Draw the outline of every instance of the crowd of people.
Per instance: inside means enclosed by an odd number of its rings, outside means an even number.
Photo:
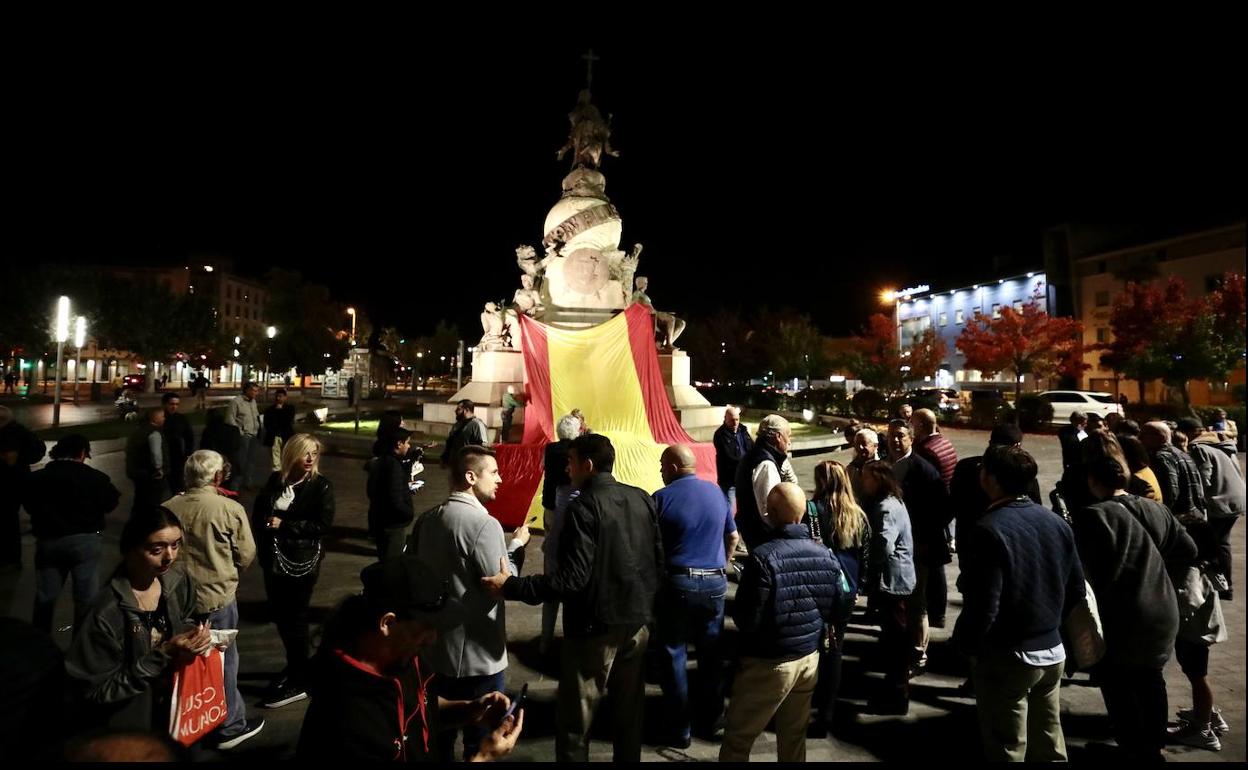
[[[524,708],[503,692],[509,644],[505,599],[543,606],[539,652],[554,655],[558,609],[564,611],[554,729],[558,761],[588,761],[595,713],[609,696],[614,760],[640,761],[647,660],[659,663],[665,745],[686,749],[695,737],[720,741],[720,761],[746,761],[766,726],[774,724],[778,761],[804,761],[808,742],[838,730],[845,638],[853,621],[879,626],[865,666],[880,673],[866,708],[876,714],[908,714],[911,682],[927,672],[931,629],[947,625],[947,568],[956,558],[962,605],[949,645],[966,661],[986,760],[1065,760],[1067,753],[1060,717],[1062,677],[1080,669],[1101,689],[1118,748],[1129,761],[1157,761],[1167,740],[1218,751],[1225,724],[1208,675],[1209,648],[1227,638],[1219,602],[1232,600],[1229,536],[1246,502],[1231,426],[1098,419],[1076,412],[1061,434],[1063,473],[1045,508],[1036,464],[1015,425],[997,426],[981,456],[960,458],[930,409],[909,410],[885,426],[850,425],[853,460],[816,463],[809,500],[791,463],[792,426],[778,414],[762,418],[753,437],[733,407],[715,434],[714,481],[701,478],[693,447],[668,445],[658,460],[664,486],[652,495],[613,476],[617,449],[576,411],[559,419],[543,455],[543,570],[522,575],[528,527],[506,531],[488,509],[505,480],[472,401],[461,402],[442,460],[451,478],[448,499],[418,515],[413,500],[425,450],[394,414],[382,419],[364,483],[377,562],[363,569],[358,586],[314,636],[310,612],[336,510],[334,485],[320,470],[321,442],[293,429],[293,410],[280,389],[262,417],[251,384],[206,426],[198,448],[173,392],[145,416],[124,449],[135,500],[121,536],[119,568],[100,585],[104,519],[122,498],[108,476],[89,466],[90,443],[78,434],[59,439],[45,468],[31,472],[43,453],[0,406],[1,472],[19,485],[37,540],[34,626],[47,633],[66,577],[73,577],[74,623],[69,653],[47,666],[69,692],[75,723],[99,741],[69,744],[79,754],[178,748],[141,739],[169,733],[170,672],[215,647],[223,652],[227,717],[205,744],[229,752],[263,731],[239,690],[238,589],[241,574],[257,561],[286,662],[259,702],[267,710],[310,699],[295,753],[301,758],[453,761],[498,760],[512,751],[523,733]],[[1173,653],[1192,687],[1192,701],[1172,725],[1162,670]],[[270,476],[261,484],[249,479],[259,443],[269,447]],[[242,489],[256,492],[250,512],[237,499]],[[728,614],[736,630],[735,645],[725,644]]]

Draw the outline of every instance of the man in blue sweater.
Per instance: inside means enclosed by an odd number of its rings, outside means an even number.
[[[818,670],[818,652],[826,624],[830,624],[842,597],[842,577],[839,563],[822,541],[813,540],[800,522],[807,505],[805,495],[797,484],[784,482],[773,487],[765,502],[772,527],[769,539],[751,550],[736,596],[733,618],[741,634],[739,667],[733,687],[719,761],[748,762],[753,743],[774,715],[779,762],[805,762],[807,729]]]
[[[979,480],[992,505],[959,539],[975,555],[962,579],[964,606],[953,635],[955,645],[974,660],[973,678],[985,755],[988,761],[1066,761],[1066,751],[1059,715],[1059,696],[1065,653],[1060,636],[1061,623],[1085,594],[1084,578],[1071,528],[1058,516],[1029,499],[1026,491],[1038,472],[1034,459],[1019,446],[990,446],[983,458]]]

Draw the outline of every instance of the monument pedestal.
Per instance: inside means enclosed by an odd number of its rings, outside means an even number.
[[[697,441],[709,441],[723,420],[724,407],[715,407],[690,384],[690,359],[686,351],[677,350],[658,354],[659,364],[669,401],[683,428]]]
[[[498,434],[502,425],[502,399],[509,386],[513,386],[517,395],[523,392],[524,374],[523,354],[518,350],[500,350],[496,351],[480,351],[473,354],[470,380],[446,403],[426,403],[423,408],[423,420],[418,423],[418,429],[435,436],[447,436],[455,422],[455,408],[459,401],[470,398],[476,406],[475,415],[486,424],[488,442],[493,443],[501,440]],[[513,415],[513,440],[517,440],[522,430],[525,409],[518,406]]]

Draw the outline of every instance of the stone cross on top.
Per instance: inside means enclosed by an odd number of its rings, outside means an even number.
[[[592,48],[590,48],[587,53],[580,57],[587,62],[587,88],[592,87],[592,67],[594,62],[600,60],[600,57],[594,55]]]

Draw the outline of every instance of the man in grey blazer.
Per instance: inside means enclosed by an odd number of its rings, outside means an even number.
[[[502,481],[493,449],[477,445],[462,446],[450,460],[452,490],[446,502],[422,514],[414,526],[407,552],[449,580],[448,595],[462,604],[467,614],[463,625],[440,634],[427,656],[436,675],[435,685],[441,698],[470,701],[490,692],[503,691],[507,662],[504,602],[482,588],[480,579],[499,573],[500,560],[508,557],[503,528],[483,505],[493,500]],[[470,726],[464,728],[464,761],[475,755],[486,729]],[[454,729],[439,736],[437,750],[444,762],[453,761]]]

